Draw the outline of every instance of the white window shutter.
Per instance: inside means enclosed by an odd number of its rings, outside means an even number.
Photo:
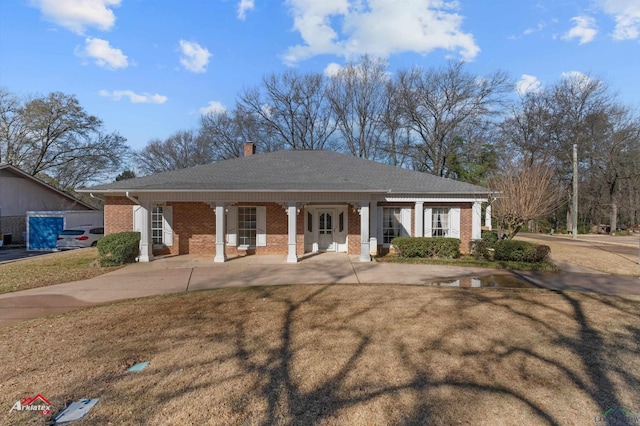
[[[453,207],[449,209],[449,227],[450,231],[448,237],[451,238],[460,238],[460,207]]]
[[[411,208],[402,208],[401,211],[401,236],[406,237],[410,236],[412,235],[411,230],[412,226],[411,225]]]
[[[256,246],[267,246],[266,235],[266,206],[256,206]]]
[[[172,216],[172,206],[164,206],[163,209],[163,242],[165,246],[172,246],[173,244]]]
[[[142,230],[142,223],[143,219],[142,215],[143,215],[145,211],[142,207],[138,205],[134,205],[133,208],[133,231],[136,232],[141,232]]]
[[[432,209],[431,207],[427,207],[424,211],[424,236],[429,238],[432,237],[432,223],[433,225]]]
[[[231,206],[227,208],[226,219],[226,227],[227,229],[226,234],[227,244],[230,246],[237,246],[237,220],[238,210],[236,206]]]

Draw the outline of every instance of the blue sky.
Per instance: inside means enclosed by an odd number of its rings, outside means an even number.
[[[508,72],[521,90],[532,90],[556,82],[565,73],[580,72],[604,79],[625,104],[640,109],[640,0],[455,0],[148,0],[0,0],[0,85],[17,95],[42,94],[57,91],[76,95],[84,109],[104,120],[106,130],[120,132],[134,149],[142,149],[151,138],[165,138],[176,131],[196,127],[201,113],[216,108],[232,109],[242,88],[259,85],[264,75],[294,67],[300,70],[323,72],[367,53],[388,58],[391,71],[416,65],[425,67],[438,66],[453,58],[467,60],[470,71],[483,75],[500,69]]]

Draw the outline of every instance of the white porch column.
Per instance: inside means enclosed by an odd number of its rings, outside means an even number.
[[[153,246],[151,236],[151,202],[141,202],[139,207],[143,210],[140,216],[140,231],[141,235],[140,244],[140,251],[138,261],[141,262],[148,262],[154,259],[152,250]]]
[[[226,228],[225,205],[221,202],[217,202],[215,206],[216,226],[216,232],[215,236],[216,242],[216,251],[215,253],[214,262],[221,263],[226,261],[226,249],[225,236]]]
[[[369,242],[370,240],[369,252],[371,256],[377,256],[378,252],[377,235],[377,228],[378,224],[377,215],[377,201],[372,201],[370,204],[369,219],[370,217],[369,230]]]
[[[414,236],[419,237],[424,237],[424,201],[417,201],[415,204],[414,215],[415,221],[415,225]]]
[[[288,223],[288,250],[287,263],[298,263],[297,252],[297,218],[298,210],[295,202],[289,202],[287,207]]]
[[[361,241],[361,245],[360,262],[371,262],[371,256],[369,252],[370,247],[369,234],[369,214],[370,210],[368,201],[362,201],[360,207],[360,217],[361,221],[360,226]]]
[[[481,202],[474,202],[472,206],[472,233],[471,240],[477,240],[481,239],[481,225],[482,221],[481,206]]]
[[[485,226],[488,230],[492,230],[491,210],[491,205],[489,204],[487,204],[485,215]]]

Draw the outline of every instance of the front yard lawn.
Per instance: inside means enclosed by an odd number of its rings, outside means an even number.
[[[637,415],[640,410],[640,297],[606,296],[572,292],[469,290],[403,285],[298,285],[197,292],[135,300],[23,323],[0,330],[0,425],[43,424],[45,417],[34,411],[8,412],[15,402],[40,394],[51,402],[53,416],[68,402],[82,398],[100,398],[100,402],[76,425],[111,424],[276,424],[367,425],[372,424],[587,425],[611,409],[616,416],[624,410]],[[126,373],[127,368],[138,361],[150,361],[150,366],[138,373]]]
[[[91,278],[119,268],[115,267],[104,268],[98,265],[98,252],[96,248],[87,248],[54,253],[38,257],[0,264],[0,294],[80,280]]]

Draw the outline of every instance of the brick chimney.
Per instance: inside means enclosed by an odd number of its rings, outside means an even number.
[[[252,142],[245,142],[244,145],[244,155],[245,157],[249,156],[254,155],[256,151],[256,147],[254,143]]]

